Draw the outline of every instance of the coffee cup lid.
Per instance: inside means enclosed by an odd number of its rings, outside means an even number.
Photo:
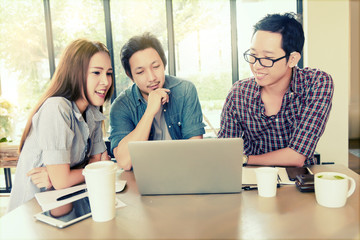
[[[114,162],[110,161],[99,161],[87,165],[84,169],[83,171],[83,175],[84,175],[88,173],[93,173],[108,172],[112,172],[117,170],[117,166]]]

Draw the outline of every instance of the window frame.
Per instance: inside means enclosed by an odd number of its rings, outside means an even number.
[[[232,79],[232,83],[235,83],[239,78],[239,74],[238,59],[239,55],[238,51],[237,34],[237,13],[236,0],[230,0],[230,14],[231,36]],[[172,0],[165,0],[166,8],[166,14],[168,42],[168,66],[170,75],[176,76],[175,44],[174,34],[173,13],[173,9]],[[55,57],[54,53],[52,27],[50,5],[50,0],[43,0],[44,6],[46,30],[46,34],[48,47],[50,71],[51,77],[53,76],[55,69]],[[114,73],[114,84],[116,87],[115,69],[114,64],[113,41],[111,23],[110,0],[103,0],[103,4],[105,20],[106,38],[106,44],[110,52]],[[303,0],[296,0],[297,14],[303,15]],[[117,91],[115,87],[111,100],[111,104],[117,96]],[[299,67],[303,67],[303,56],[298,63]]]

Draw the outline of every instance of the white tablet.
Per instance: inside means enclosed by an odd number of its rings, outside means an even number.
[[[46,211],[33,215],[38,220],[53,226],[60,228],[64,228],[70,225],[82,220],[91,216],[91,212],[90,205],[88,197],[84,197],[68,204]]]

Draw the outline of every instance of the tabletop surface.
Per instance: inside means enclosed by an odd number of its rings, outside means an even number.
[[[116,218],[110,221],[102,223],[95,222],[89,218],[63,229],[59,229],[35,220],[33,215],[42,210],[35,199],[31,200],[0,219],[0,239],[145,239],[149,238],[156,239],[304,239],[359,239],[359,214],[359,175],[344,166],[338,165],[316,165],[311,168],[312,172],[333,171],[347,174],[355,179],[357,185],[355,192],[347,201],[345,207],[339,208],[326,208],[317,204],[314,193],[301,193],[293,185],[277,188],[277,196],[273,198],[263,198],[258,196],[257,191],[245,191],[235,194],[170,195],[152,196],[141,196],[138,191],[134,177],[133,172],[123,172],[119,178],[128,181],[125,190],[117,195],[127,206],[117,209]]]

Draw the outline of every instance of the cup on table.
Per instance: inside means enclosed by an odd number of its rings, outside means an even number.
[[[88,193],[92,215],[93,220],[97,222],[103,222],[111,220],[115,217],[115,207],[116,203],[115,196],[115,185],[117,165],[111,161],[99,161],[87,165],[82,172],[85,177],[86,186],[87,186]]]
[[[354,193],[356,185],[355,180],[347,175],[335,172],[319,172],[321,173],[316,173],[314,179],[316,200],[318,204],[327,207],[332,208],[336,208],[343,207],[346,203],[347,198],[351,196]]]
[[[255,169],[258,191],[259,196],[264,197],[272,197],[276,196],[277,186],[278,173],[278,169],[277,168],[269,167],[262,167]]]

